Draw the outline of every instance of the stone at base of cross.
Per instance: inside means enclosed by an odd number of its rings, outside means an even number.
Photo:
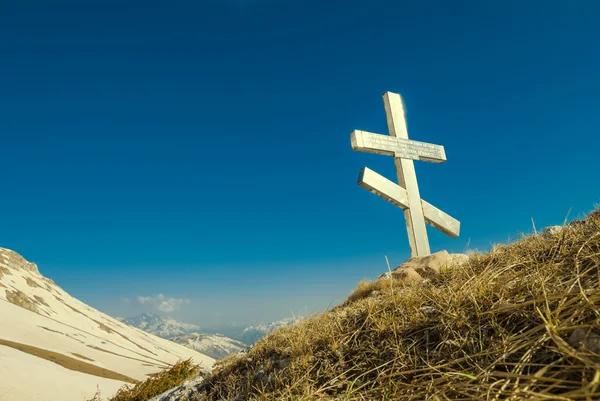
[[[390,272],[387,272],[379,276],[379,279],[388,278],[400,279],[408,282],[415,281],[419,281],[423,279],[437,275],[441,269],[448,266],[460,265],[469,261],[469,256],[462,254],[450,254],[445,250],[443,250],[429,255],[412,257]]]

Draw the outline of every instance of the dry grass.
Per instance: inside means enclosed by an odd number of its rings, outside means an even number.
[[[447,270],[425,282],[407,284],[399,281],[381,280],[375,283],[362,283],[343,305],[288,328],[281,329],[258,342],[247,355],[231,357],[217,363],[212,375],[203,385],[203,400],[226,400],[239,398],[245,400],[489,400],[502,399],[589,400],[600,398],[600,212],[596,211],[584,220],[572,223],[555,236],[531,236],[509,245],[495,247],[490,253],[473,255],[467,264]]]
[[[81,361],[59,353],[24,344],[16,342],[0,339],[0,345],[4,345],[35,356],[55,363],[65,368],[72,370],[100,377],[122,381],[132,383],[137,383],[137,381],[119,373],[102,368],[92,364]]]
[[[73,355],[81,359],[88,360],[86,361],[94,362],[94,360],[83,355],[76,353],[70,353]]]
[[[440,275],[421,282],[406,283],[399,280],[380,280],[373,283],[363,282],[342,305],[290,327],[280,329],[259,341],[247,354],[233,355],[217,362],[211,375],[198,387],[197,401],[238,400],[350,400],[598,400],[600,394],[600,209],[583,220],[569,224],[557,236],[534,235],[508,245],[497,246],[488,254],[474,254],[466,264],[443,270]],[[116,398],[112,401],[139,400],[135,398]]]
[[[148,379],[133,386],[125,386],[120,389],[114,397],[110,398],[110,401],[146,401],[157,395],[162,393],[183,383],[188,378],[195,376],[199,373],[198,367],[193,365],[190,360],[186,360],[177,363],[168,369],[166,369],[159,373],[153,375]],[[101,401],[101,395],[99,390],[91,401]]]

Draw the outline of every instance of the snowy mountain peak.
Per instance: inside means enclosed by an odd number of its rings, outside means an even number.
[[[185,346],[216,359],[220,359],[232,353],[237,353],[248,346],[244,343],[232,339],[219,334],[208,334],[199,332],[199,326],[192,324],[179,322],[172,318],[148,313],[146,313],[131,318],[121,319],[119,320],[137,328]]]
[[[163,338],[169,338],[185,334],[194,331],[199,331],[200,327],[193,324],[179,322],[172,318],[167,316],[157,315],[150,313],[145,313],[131,318],[119,319],[122,322]]]
[[[251,325],[245,328],[241,334],[237,338],[241,341],[247,344],[253,344],[261,338],[270,333],[282,327],[286,327],[294,324],[302,319],[302,316],[297,318],[286,318],[273,322],[255,325]]]
[[[220,359],[230,354],[239,352],[248,347],[246,344],[219,334],[209,334],[194,332],[170,338],[170,340],[182,345],[183,345],[216,359]]]

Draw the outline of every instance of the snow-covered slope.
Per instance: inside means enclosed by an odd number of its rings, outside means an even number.
[[[147,376],[181,360],[190,359],[208,369],[212,367],[214,359],[186,347],[144,332],[112,318],[72,297],[49,279],[40,274],[35,264],[28,262],[15,252],[0,247],[0,400],[5,401],[80,401],[93,397],[98,384],[104,398],[111,395],[123,385],[134,380],[145,380]]]
[[[209,334],[193,332],[170,338],[170,340],[188,347],[216,359],[221,359],[230,354],[239,352],[248,347],[246,344],[218,334]]]
[[[122,322],[147,332],[163,338],[169,338],[200,330],[199,326],[192,324],[179,322],[172,318],[164,316],[149,313],[145,313],[138,316],[127,318],[117,318]]]

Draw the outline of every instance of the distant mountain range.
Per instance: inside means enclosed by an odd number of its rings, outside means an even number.
[[[155,335],[188,347],[216,359],[220,359],[232,353],[237,353],[251,345],[264,336],[281,327],[289,326],[299,319],[288,318],[266,324],[252,325],[242,328],[231,328],[227,331],[231,337],[218,333],[201,332],[199,326],[192,324],[179,322],[171,317],[149,313],[145,313],[131,318],[116,318],[122,322]]]
[[[126,318],[117,318],[119,321],[160,337],[168,339],[172,337],[183,335],[192,332],[201,330],[199,326],[192,324],[178,322],[174,319],[167,316],[157,315],[150,313],[145,313],[134,317]]]
[[[172,341],[190,348],[216,359],[221,359],[230,354],[238,353],[244,349],[248,348],[248,345],[239,341],[217,334],[211,334],[195,332],[193,332],[168,338]]]
[[[253,344],[261,338],[279,328],[290,326],[302,318],[285,318],[280,320],[264,324],[256,325],[251,325],[245,328],[237,338],[239,340],[245,343],[249,344]]]
[[[201,333],[199,326],[192,324],[177,321],[171,317],[149,313],[145,313],[134,317],[117,319],[124,323],[163,338],[185,346],[216,359],[220,359],[230,354],[238,352],[248,347],[246,344],[218,334]]]

